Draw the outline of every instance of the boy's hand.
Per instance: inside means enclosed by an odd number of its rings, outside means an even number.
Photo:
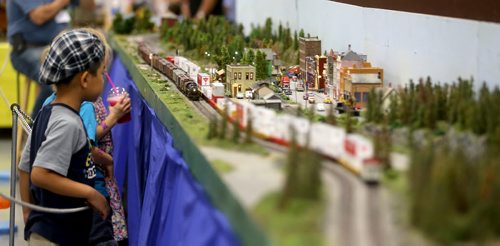
[[[100,214],[104,221],[106,219],[109,213],[109,207],[106,198],[96,190],[92,188],[92,190],[89,195],[87,199],[88,205],[93,209]]]
[[[131,104],[130,97],[127,95],[123,95],[122,99],[117,103],[113,106],[109,106],[110,113],[110,117],[111,116],[115,117],[116,120],[120,119],[121,117],[130,112],[131,108]]]

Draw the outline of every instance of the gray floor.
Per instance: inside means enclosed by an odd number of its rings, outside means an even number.
[[[10,129],[0,129],[0,172],[10,172],[11,162],[11,133]],[[15,235],[15,245],[28,245],[23,239],[23,235],[24,223],[22,220],[22,216],[21,207],[16,206],[16,224],[18,232]],[[10,209],[0,209],[0,222],[9,222]],[[0,183],[0,192],[6,194],[10,194],[10,188],[9,181],[3,180]],[[8,232],[5,234],[0,234],[0,246],[9,245],[9,237]],[[18,187],[16,187],[16,193],[18,197]]]

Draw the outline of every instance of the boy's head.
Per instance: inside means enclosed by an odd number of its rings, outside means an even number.
[[[102,75],[105,70],[109,49],[102,35],[97,35],[97,32],[90,29],[76,29],[63,32],[54,39],[40,68],[40,82],[47,84],[54,84],[59,90],[65,88],[72,90],[78,90],[83,100],[93,101],[101,94],[104,82]]]

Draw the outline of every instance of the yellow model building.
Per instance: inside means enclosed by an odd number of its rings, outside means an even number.
[[[251,87],[255,82],[255,78],[256,70],[254,66],[248,65],[227,65],[226,70],[226,79],[227,83],[226,88],[230,88],[232,97],[238,97],[240,94],[242,97],[246,89],[251,89]]]

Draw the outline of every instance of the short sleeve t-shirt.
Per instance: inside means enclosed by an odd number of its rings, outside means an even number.
[[[93,141],[94,145],[97,145],[96,134],[97,124],[96,115],[95,111],[94,104],[88,101],[84,101],[81,105],[79,113],[85,127],[86,132],[89,139]],[[96,170],[96,175],[95,184],[94,188],[100,192],[104,197],[110,197],[105,187],[105,179],[104,172],[98,168]],[[43,106],[50,104],[55,98],[55,93],[54,93],[46,99]]]
[[[96,136],[96,132],[97,124],[95,111],[93,103],[88,101],[84,101],[81,105],[79,114],[83,121],[85,128],[85,129],[90,140],[94,141],[94,143],[97,143]],[[55,93],[54,93],[46,99],[43,104],[43,106],[45,106],[51,103],[55,98]]]
[[[49,170],[73,180],[94,187],[95,167],[90,160],[90,143],[85,132],[81,118],[75,110],[63,104],[50,104],[42,109],[35,120],[32,133],[29,137],[18,168],[26,172],[31,172],[32,167],[39,167]],[[62,245],[78,245],[87,243],[92,221],[92,210],[89,209],[81,212],[66,214],[43,213],[35,210],[31,211],[25,227],[25,239],[28,239],[31,233],[38,233],[52,242]],[[56,194],[35,185],[30,182],[30,191],[34,204],[52,208],[73,208],[86,206],[85,199],[64,196]]]

